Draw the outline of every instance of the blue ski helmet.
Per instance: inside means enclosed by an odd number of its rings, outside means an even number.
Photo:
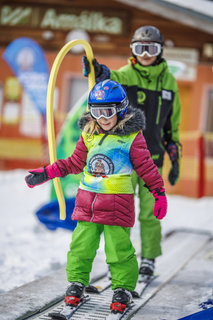
[[[122,119],[123,119],[127,111],[127,108],[129,104],[129,100],[128,100],[126,92],[122,85],[112,80],[109,79],[96,83],[92,90],[90,92],[88,100],[89,111],[92,117],[91,110],[90,112],[91,108],[97,107],[112,106],[116,108],[117,115]]]

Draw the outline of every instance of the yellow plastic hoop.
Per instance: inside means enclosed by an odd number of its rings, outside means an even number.
[[[56,57],[53,64],[50,74],[48,85],[46,106],[47,120],[47,126],[48,140],[49,152],[50,164],[54,163],[57,159],[56,155],[55,132],[54,126],[53,105],[54,92],[55,84],[59,68],[61,63],[63,59],[70,49],[76,45],[82,45],[86,53],[87,58],[89,62],[91,72],[89,73],[88,80],[89,92],[95,84],[95,77],[93,63],[92,65],[93,55],[92,48],[88,42],[84,40],[73,40],[66,44],[60,51]],[[53,181],[59,205],[60,215],[60,220],[65,220],[66,216],[66,208],[65,201],[62,190],[60,180],[59,178],[54,178]]]

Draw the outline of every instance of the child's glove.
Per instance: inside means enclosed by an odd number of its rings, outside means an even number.
[[[169,174],[168,179],[171,185],[175,185],[177,182],[178,181],[180,168],[179,167],[179,161],[181,157],[181,144],[179,143],[170,142],[166,148],[168,154],[171,161],[171,168]]]
[[[61,175],[61,174],[58,168],[55,164],[54,164],[43,168],[33,169],[29,171],[30,174],[25,177],[25,180],[28,186],[28,187],[32,188],[38,185],[42,184],[47,181],[56,177],[60,177]]]
[[[157,188],[150,192],[153,194],[153,195],[155,199],[154,209],[153,213],[156,218],[160,220],[164,218],[167,212],[167,199],[165,193],[165,189],[163,188]]]
[[[92,62],[94,67],[95,75],[96,82],[99,82],[110,78],[110,71],[108,67],[102,64],[99,64],[97,60],[94,58]],[[88,60],[86,56],[83,56],[82,60],[83,64],[83,75],[87,78],[91,70],[90,69],[89,61]]]

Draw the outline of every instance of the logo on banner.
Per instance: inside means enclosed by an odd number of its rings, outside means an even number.
[[[46,103],[47,89],[49,77],[49,69],[47,61],[44,53],[42,49],[36,42],[31,39],[27,38],[19,38],[12,42],[6,49],[3,55],[3,57],[9,65],[18,79],[23,88],[30,97],[35,106],[39,111],[40,113],[45,114],[46,108]]]

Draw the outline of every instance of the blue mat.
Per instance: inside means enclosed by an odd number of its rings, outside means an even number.
[[[76,227],[77,221],[73,221],[71,218],[72,214],[75,204],[75,198],[70,198],[72,199],[65,199],[66,207],[66,219],[64,220],[60,220],[59,217],[59,208],[58,201],[56,200],[49,203],[43,206],[35,213],[40,222],[45,225],[47,229],[55,231],[57,228],[61,228],[68,229],[73,231]]]
[[[213,308],[210,308],[196,313],[194,314],[192,314],[183,318],[178,319],[181,320],[213,320]]]

